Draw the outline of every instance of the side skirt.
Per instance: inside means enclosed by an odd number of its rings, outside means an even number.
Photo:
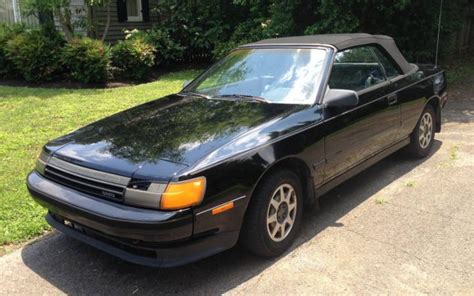
[[[357,165],[351,168],[347,171],[343,173],[329,181],[325,183],[321,186],[315,189],[317,198],[323,195],[340,184],[358,174],[386,157],[402,148],[410,143],[410,138],[408,137],[378,153]]]

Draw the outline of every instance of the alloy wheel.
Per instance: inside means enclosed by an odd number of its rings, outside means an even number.
[[[433,121],[432,116],[429,112],[425,112],[427,113],[424,113],[421,119],[419,127],[419,142],[420,146],[422,149],[426,149],[429,145],[431,141],[433,133]]]
[[[271,239],[276,242],[279,242],[285,239],[292,230],[295,220],[297,208],[297,198],[295,190],[291,185],[286,183],[279,186],[274,192],[268,206],[266,222],[267,226],[267,231]]]

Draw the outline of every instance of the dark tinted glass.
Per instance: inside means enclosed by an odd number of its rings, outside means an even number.
[[[386,80],[383,70],[380,63],[371,46],[365,46],[363,47],[352,48],[337,53],[335,59],[329,81],[329,87],[337,89],[347,89],[357,91],[367,88],[380,83]]]

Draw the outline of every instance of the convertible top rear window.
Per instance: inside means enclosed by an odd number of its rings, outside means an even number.
[[[325,49],[311,48],[261,48],[259,49],[239,49],[234,51],[214,66],[186,90],[205,95],[211,98],[241,98],[245,96],[263,99],[271,103],[296,104],[314,104],[322,78],[324,63],[327,55]]]

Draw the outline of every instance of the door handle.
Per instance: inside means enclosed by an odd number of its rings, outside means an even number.
[[[397,94],[392,94],[388,96],[387,97],[388,105],[393,105],[397,103],[398,102],[398,98]]]

